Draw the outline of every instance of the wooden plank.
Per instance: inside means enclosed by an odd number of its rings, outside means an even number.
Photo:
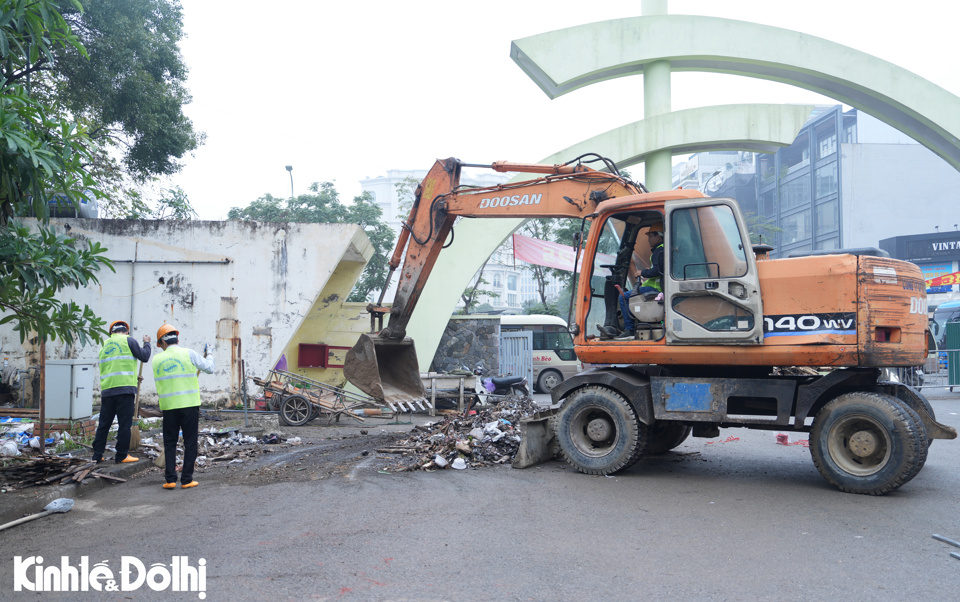
[[[126,482],[126,479],[110,475],[105,474],[98,472],[93,472],[88,476],[100,478],[112,481],[119,482]]]
[[[74,477],[73,480],[77,482],[81,482],[95,469],[92,467],[79,471]]]

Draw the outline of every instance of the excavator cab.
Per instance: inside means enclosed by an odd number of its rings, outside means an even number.
[[[758,275],[754,255],[748,249],[749,238],[734,202],[728,199],[701,199],[666,201],[659,210],[633,209],[597,216],[599,231],[596,237],[590,291],[592,301],[585,323],[589,341],[594,344],[609,341],[611,331],[623,334],[617,340],[659,341],[665,339],[666,344],[763,344],[763,316]],[[630,295],[628,291],[641,284],[635,274],[650,265],[652,251],[644,235],[655,223],[665,222],[664,243],[664,274],[660,283],[663,296]],[[635,330],[624,332],[624,311],[630,311]],[[611,295],[626,298],[615,315]],[[600,275],[607,279],[601,293],[597,284]],[[595,331],[601,332],[600,338],[588,335]]]

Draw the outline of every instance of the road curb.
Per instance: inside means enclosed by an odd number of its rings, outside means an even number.
[[[0,513],[0,524],[16,520],[24,516],[42,511],[47,504],[58,498],[78,499],[106,487],[119,487],[125,484],[89,476],[81,483],[72,483],[64,485],[33,487],[0,495]],[[110,476],[127,479],[154,467],[153,459],[145,457],[135,463],[121,464],[105,463],[98,466],[97,471]],[[34,495],[21,497],[16,494],[36,493]]]

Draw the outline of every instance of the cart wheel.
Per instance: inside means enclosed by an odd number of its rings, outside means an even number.
[[[313,416],[313,406],[304,396],[298,395],[292,395],[284,399],[280,406],[280,418],[284,425],[291,426],[301,426],[307,423]]]

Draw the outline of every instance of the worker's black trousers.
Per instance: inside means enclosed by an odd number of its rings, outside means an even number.
[[[132,419],[134,411],[135,393],[108,396],[101,398],[101,405],[99,421],[93,444],[93,450],[92,459],[99,462],[103,457],[110,428],[115,417],[118,423],[118,427],[115,462],[120,462],[128,456],[130,442]]]
[[[181,472],[181,484],[184,485],[192,482],[198,448],[199,406],[163,410],[163,435],[165,462],[165,479],[167,483],[176,483],[177,479],[176,471],[177,443],[180,431],[182,430],[184,446],[183,466]]]

